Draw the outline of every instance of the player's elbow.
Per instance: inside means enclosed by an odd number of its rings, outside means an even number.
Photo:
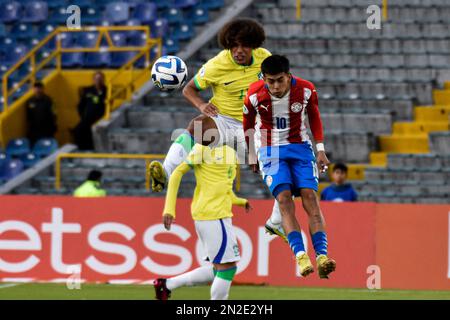
[[[194,93],[194,96],[197,92],[194,81],[192,80],[185,85],[182,91],[183,96],[187,98],[192,96]]]

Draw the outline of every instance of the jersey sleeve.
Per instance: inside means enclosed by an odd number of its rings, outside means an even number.
[[[176,203],[179,186],[181,182],[183,175],[189,171],[191,167],[185,161],[176,168],[170,177],[169,181],[165,200],[165,204],[163,214],[168,214],[175,217],[176,213]]]
[[[250,96],[252,92],[251,88],[247,93],[244,100],[243,111],[243,127],[247,149],[250,152],[254,152],[254,148],[254,144],[250,145],[254,140],[254,131],[256,115],[256,110],[251,101]],[[249,148],[252,147],[253,145],[253,148]]]
[[[194,77],[194,82],[197,89],[201,91],[206,89],[212,85],[213,84],[217,74],[216,69],[212,61],[211,60],[204,64]]]
[[[315,141],[317,143],[323,142],[324,138],[322,122],[321,119],[318,104],[318,96],[315,87],[312,87],[312,91],[311,96],[308,103],[307,110],[310,127],[312,133]]]

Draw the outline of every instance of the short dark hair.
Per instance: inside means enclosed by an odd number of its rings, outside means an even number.
[[[248,18],[239,18],[231,21],[226,24],[221,30],[218,35],[218,41],[221,46],[226,49],[231,49],[239,44],[245,47],[249,47],[255,49],[261,47],[266,38],[264,28],[255,20]]]
[[[348,173],[348,169],[347,165],[346,165],[343,163],[336,163],[333,167],[333,172],[337,170],[340,170],[344,172],[344,173]]]
[[[97,170],[91,170],[88,175],[87,180],[94,181],[100,181],[100,180],[102,176],[102,172]]]
[[[273,75],[281,73],[289,73],[290,71],[290,63],[288,59],[284,56],[280,55],[272,55],[268,57],[262,62],[261,69],[263,75],[268,74]]]
[[[40,81],[36,81],[33,86],[34,88],[38,88],[42,89],[44,88],[44,84]]]

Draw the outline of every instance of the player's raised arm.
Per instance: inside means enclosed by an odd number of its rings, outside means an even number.
[[[323,141],[324,141],[323,127],[320,115],[318,104],[318,97],[317,92],[314,87],[308,104],[307,111],[310,127],[316,144],[317,154],[317,162],[320,168],[321,172],[325,172],[327,169],[330,162],[329,161],[326,155]]]
[[[243,127],[247,149],[248,154],[249,158],[249,164],[252,168],[253,172],[258,172],[257,158],[256,153],[254,142],[256,111],[251,102],[249,96],[251,90],[249,90],[244,100],[243,113]]]
[[[171,225],[176,215],[176,204],[177,196],[181,180],[184,174],[190,170],[190,166],[185,162],[181,163],[174,171],[171,176],[169,180],[167,192],[165,200],[165,204],[163,212],[163,223],[166,229],[170,230]]]

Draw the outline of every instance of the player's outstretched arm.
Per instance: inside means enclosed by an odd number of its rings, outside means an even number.
[[[183,89],[183,94],[186,99],[196,108],[203,114],[210,117],[218,115],[218,111],[217,107],[210,103],[203,100],[199,93],[200,91],[195,83],[195,79],[191,79],[186,85]]]
[[[163,223],[166,230],[170,230],[171,224],[172,224],[176,214],[176,204],[177,196],[179,188],[183,175],[189,171],[191,166],[184,162],[178,166],[171,175],[169,180],[163,213]]]
[[[322,173],[326,171],[330,162],[326,156],[323,142],[324,140],[323,128],[319,110],[318,103],[318,98],[316,89],[315,88],[312,90],[312,94],[307,107],[308,118],[313,136],[316,143],[317,155],[317,162],[319,169]]]

